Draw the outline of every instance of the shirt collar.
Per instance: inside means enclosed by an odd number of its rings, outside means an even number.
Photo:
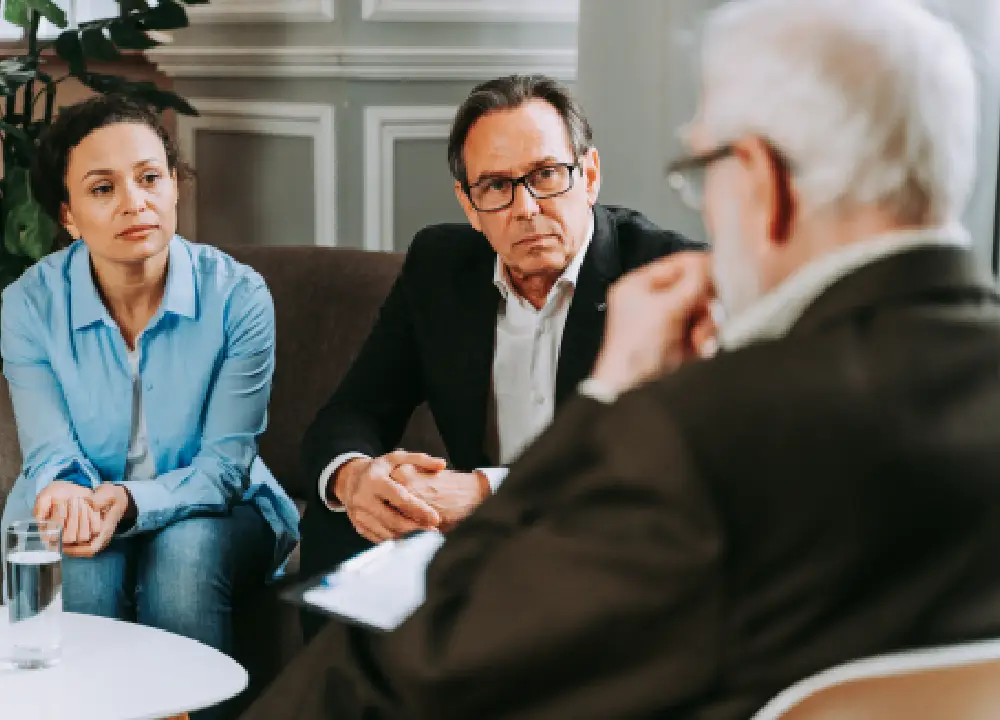
[[[595,227],[593,212],[591,212],[587,235],[585,241],[557,280],[551,292],[550,296],[559,289],[567,286],[575,288],[577,283],[583,262],[593,239]],[[512,293],[516,296],[518,295],[510,283],[508,273],[498,254],[495,260],[493,282],[501,294],[502,298],[506,301]]]
[[[74,332],[98,322],[103,322],[112,328],[115,324],[101,299],[92,275],[89,250],[83,241],[77,241],[70,263],[71,307]],[[167,276],[164,294],[159,310],[150,325],[154,324],[163,314],[169,313],[190,318],[196,317],[197,307],[195,292],[194,271],[192,261],[183,241],[176,235],[170,240]]]
[[[194,268],[189,248],[176,234],[170,241],[168,270],[164,295],[161,305],[161,313],[169,313],[180,316],[193,319],[197,317],[197,300],[194,273]]]
[[[720,344],[724,349],[733,350],[761,341],[780,338],[787,334],[812,302],[839,280],[868,264],[915,248],[929,246],[970,246],[972,241],[967,231],[958,222],[946,225],[899,231],[877,235],[826,254],[801,267],[773,290],[730,319],[722,321],[720,329]]]

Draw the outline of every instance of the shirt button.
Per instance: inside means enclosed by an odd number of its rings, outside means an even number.
[[[533,394],[533,402],[537,405],[541,405],[544,401],[543,395],[537,392]]]

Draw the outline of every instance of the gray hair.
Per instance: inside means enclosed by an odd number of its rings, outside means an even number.
[[[468,183],[467,170],[464,157],[464,144],[473,125],[483,116],[495,112],[519,107],[530,100],[537,99],[547,102],[558,112],[564,122],[575,162],[584,156],[594,143],[591,127],[580,105],[567,88],[555,80],[544,75],[511,75],[493,79],[476,86],[458,109],[451,127],[447,150],[449,167],[454,178],[464,185]]]
[[[745,134],[758,134],[773,143],[795,166],[795,184],[807,212],[824,208],[877,205],[893,213],[899,222],[910,224],[945,223],[959,218],[969,198],[975,178],[978,123],[977,90],[971,55],[957,30],[914,0],[736,0],[713,12],[707,25],[702,59],[706,100],[701,112],[704,127],[719,142],[731,141]]]

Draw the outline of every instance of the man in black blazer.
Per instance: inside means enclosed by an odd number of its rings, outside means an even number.
[[[302,522],[302,572],[319,572],[374,543],[426,526],[452,527],[502,483],[506,465],[532,440],[591,370],[602,338],[607,287],[624,273],[669,254],[702,247],[659,227],[635,211],[596,204],[600,183],[600,161],[582,110],[563,87],[540,75],[497,78],[476,88],[457,113],[448,149],[457,193],[472,225],[436,225],[418,232],[369,338],[341,384],[308,430],[304,445],[305,465],[319,481],[318,493]],[[449,462],[395,448],[415,407],[426,401],[446,447]]]
[[[449,535],[427,572],[426,602],[398,630],[380,636],[331,623],[254,708],[260,718],[647,718],[745,720],[782,688],[824,668],[867,655],[1000,636],[1000,304],[994,281],[979,267],[959,218],[974,181],[977,104],[971,58],[956,32],[915,3],[873,0],[851,5],[823,0],[738,0],[713,11],[704,52],[706,102],[689,135],[692,155],[675,164],[672,185],[694,202],[693,174],[705,175],[704,218],[713,235],[715,281],[725,311],[718,357],[675,366],[705,279],[657,261],[620,280],[609,295],[606,339],[592,375],[515,466],[503,487]],[[760,107],[763,90],[781,112]],[[783,84],[772,85],[772,69],[783,68]]]

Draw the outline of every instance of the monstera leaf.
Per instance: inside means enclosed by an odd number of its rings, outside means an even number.
[[[51,0],[5,0],[4,5],[4,17],[6,21],[25,28],[29,28],[31,22],[30,15],[32,11],[37,12],[40,16],[59,28],[65,28],[67,24],[67,19],[64,11]]]
[[[116,76],[90,72],[86,72],[78,76],[81,82],[97,92],[106,93],[121,93],[130,95],[144,100],[159,111],[170,108],[187,115],[198,115],[197,110],[181,97],[175,93],[161,89],[155,83],[148,81],[132,81]]]
[[[4,179],[5,200],[7,216],[4,228],[4,249],[12,255],[24,257],[33,261],[41,258],[51,251],[57,228],[32,195],[27,169],[16,167],[8,171]]]

